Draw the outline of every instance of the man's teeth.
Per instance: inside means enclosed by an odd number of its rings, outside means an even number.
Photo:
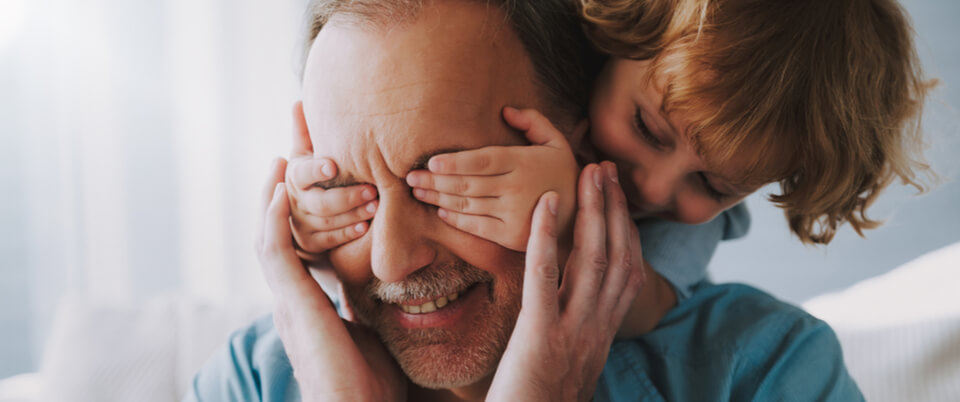
[[[451,302],[455,300],[460,296],[455,292],[448,295],[440,297],[434,300],[415,306],[402,304],[398,304],[403,311],[409,314],[422,314],[431,313],[446,306]]]

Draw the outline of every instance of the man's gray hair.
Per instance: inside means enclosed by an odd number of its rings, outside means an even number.
[[[542,111],[556,123],[571,126],[578,120],[586,117],[590,88],[600,64],[599,56],[593,52],[583,32],[575,3],[569,0],[432,0],[437,1],[472,1],[498,6],[506,15],[511,26],[530,58],[535,70],[537,84],[542,90],[541,94],[553,110]],[[308,9],[307,37],[305,41],[303,63],[316,37],[326,23],[335,15],[348,18],[358,23],[386,25],[408,21],[416,17],[427,0],[312,0]]]

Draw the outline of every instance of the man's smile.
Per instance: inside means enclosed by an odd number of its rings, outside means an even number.
[[[388,304],[388,317],[396,320],[401,327],[409,329],[438,328],[442,327],[451,328],[461,324],[464,317],[474,315],[491,302],[483,296],[489,293],[490,286],[489,282],[474,284],[461,292],[456,292],[427,301],[417,305],[418,301]]]

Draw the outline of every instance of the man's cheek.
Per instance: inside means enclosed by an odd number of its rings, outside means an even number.
[[[331,250],[329,253],[330,262],[336,271],[341,281],[348,286],[352,285],[363,286],[371,281],[373,277],[371,266],[371,242],[368,234],[351,242]]]

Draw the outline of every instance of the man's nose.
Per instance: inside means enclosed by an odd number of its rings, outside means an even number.
[[[415,271],[431,264],[436,256],[436,252],[428,238],[426,231],[429,227],[429,219],[427,215],[430,211],[417,204],[417,201],[407,194],[398,191],[390,193],[381,193],[377,214],[370,228],[372,237],[371,252],[371,262],[373,274],[382,281],[387,283],[400,281]]]

